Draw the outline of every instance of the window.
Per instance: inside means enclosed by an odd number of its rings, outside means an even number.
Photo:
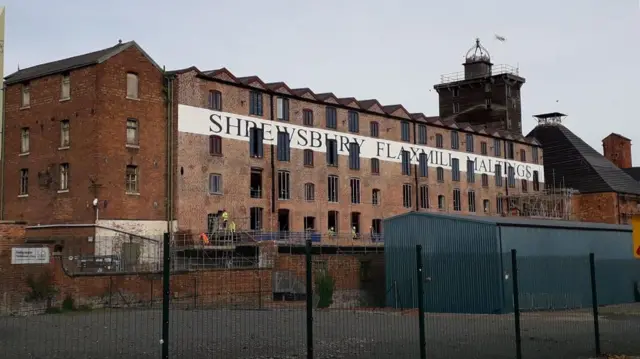
[[[378,235],[382,233],[382,219],[372,219],[371,232],[372,235]]]
[[[488,187],[489,185],[489,178],[487,174],[482,174],[481,177],[481,183],[482,187]]]
[[[305,201],[314,201],[315,199],[315,187],[313,183],[306,183],[304,186],[304,197]]]
[[[459,149],[459,135],[457,131],[451,131],[451,149]]]
[[[511,86],[507,85],[506,88],[506,92],[507,96],[511,96]]]
[[[360,184],[360,180],[357,178],[351,178],[350,181],[351,199],[351,203],[353,204],[357,204],[361,203]]]
[[[444,182],[444,169],[441,167],[437,167],[436,171],[437,173],[437,182],[442,183]]]
[[[21,169],[20,172],[20,190],[19,195],[24,196],[28,195],[28,179],[29,181],[28,169]]]
[[[30,85],[27,83],[22,85],[21,100],[21,107],[25,108],[30,106]]]
[[[327,229],[336,234],[339,230],[339,212],[337,211],[328,211],[327,222]]]
[[[278,173],[278,200],[290,200],[290,172],[281,170]]]
[[[481,141],[481,154],[483,155],[487,155],[488,151],[487,150],[487,143],[483,141],[482,143]]]
[[[490,201],[488,199],[484,199],[483,202],[483,212],[485,213],[489,213],[490,211]]]
[[[461,196],[460,189],[454,189],[453,192],[453,210],[456,211],[461,211]]]
[[[256,91],[250,91],[250,115],[262,116],[263,114],[263,94]]]
[[[288,132],[283,131],[279,131],[277,135],[277,157],[278,161],[282,161],[286,162],[290,161],[290,137]]]
[[[419,176],[422,177],[428,177],[428,157],[426,153],[420,153],[419,156]]]
[[[526,151],[523,149],[521,149],[520,152],[520,161],[522,162],[526,162]]]
[[[371,173],[377,175],[379,175],[380,171],[380,164],[379,159],[375,158],[372,158],[371,161]]]
[[[503,201],[501,196],[497,196],[496,199],[496,209],[498,214],[502,214],[503,212]]]
[[[212,173],[210,174],[209,175],[209,193],[212,194],[221,194],[223,193],[222,186],[222,175],[220,174]]]
[[[475,162],[471,160],[467,160],[467,182],[470,183],[475,183]]]
[[[262,198],[262,170],[257,168],[252,168],[250,178],[250,198]]]
[[[375,138],[379,137],[379,124],[376,122],[370,122],[370,137],[374,137]]]
[[[332,107],[326,107],[326,128],[332,129],[336,129],[337,127],[337,112],[336,108]]]
[[[485,107],[488,109],[490,109],[492,104],[492,99],[490,98],[486,98],[485,101]]]
[[[29,153],[30,149],[30,131],[28,127],[25,127],[21,129],[21,136],[20,153],[23,154]]]
[[[452,96],[454,97],[458,97],[460,92],[459,89],[460,88],[454,87],[456,88],[452,88]]]
[[[209,154],[214,156],[218,156],[222,155],[222,139],[220,136],[214,135],[210,135],[209,138]]]
[[[405,142],[409,142],[410,140],[410,126],[409,122],[405,121],[402,121],[401,124],[401,140]]]
[[[452,159],[451,164],[452,170],[451,168],[452,174],[452,181],[460,181],[459,159]]]
[[[138,185],[139,179],[138,167],[134,165],[127,165],[126,170],[125,187],[126,193],[136,194],[139,193]]]
[[[402,174],[405,175],[411,175],[410,155],[409,151],[403,150],[401,155],[402,161]]]
[[[60,123],[61,128],[60,147],[62,148],[66,148],[70,146],[70,125],[69,120],[62,120]]]
[[[455,114],[459,112],[460,110],[460,108],[459,103],[455,102],[453,104],[453,113]]]
[[[338,177],[333,175],[329,175],[331,176],[328,176],[328,186],[327,190],[328,198],[328,202],[332,202],[337,203],[339,200],[339,186]]]
[[[426,125],[424,125],[420,124],[419,126],[418,124],[418,136],[417,140],[418,144],[425,145],[427,144],[427,129]]]
[[[528,181],[525,179],[521,179],[521,188],[522,192],[528,192]]]
[[[255,231],[262,230],[263,218],[263,208],[257,207],[254,207],[250,208],[250,229]]]
[[[471,212],[476,212],[476,200],[475,193],[473,190],[469,190],[468,193],[468,211]]]
[[[303,112],[303,125],[306,126],[312,127],[314,125],[314,121],[313,114],[312,110],[306,109],[304,109]]]
[[[314,154],[313,150],[309,149],[305,149],[303,152],[303,162],[304,166],[309,167],[313,167],[314,165]]]
[[[441,134],[437,134],[435,135],[436,143],[436,147],[438,148],[442,148],[444,147],[443,142],[443,136]]]
[[[495,167],[495,184],[497,187],[501,187],[503,184],[503,180],[502,167],[500,164],[496,164]]]
[[[263,129],[256,127],[252,127],[249,132],[249,137],[250,157],[259,158],[263,158]]]
[[[60,191],[64,191],[68,190],[69,178],[69,164],[67,163],[61,163],[59,169],[60,181],[59,185],[59,189]]]
[[[508,186],[511,188],[515,188],[516,184],[515,177],[515,171],[513,166],[508,165]]]
[[[490,92],[491,90],[491,85],[490,83],[486,83],[485,86],[485,92]]]
[[[403,207],[407,208],[411,208],[412,206],[412,186],[409,184],[403,184]]]
[[[303,218],[303,227],[305,231],[315,231],[316,228],[315,223],[315,217],[310,216],[306,216],[304,217]]]
[[[516,98],[512,98],[511,100],[511,104],[513,109],[517,109],[517,100]]]
[[[126,128],[127,134],[126,132],[127,137],[126,142],[127,145],[135,146],[139,145],[139,141],[138,122],[136,119],[129,118],[128,120],[127,118]]]
[[[354,133],[358,133],[359,131],[359,115],[357,112],[353,111],[349,111],[348,114],[348,131]]]
[[[428,186],[424,185],[419,187],[419,202],[420,208],[425,209],[429,208],[429,191]]]
[[[70,99],[70,75],[67,73],[62,75],[61,82],[61,94],[60,99],[63,100]]]
[[[372,205],[379,205],[381,201],[381,193],[380,189],[373,189],[372,192]]]
[[[506,143],[507,147],[506,155],[508,159],[514,159],[514,143],[512,142],[508,142]]]
[[[499,139],[494,139],[494,156],[499,157],[503,156],[502,155],[502,141]]]
[[[538,164],[539,162],[539,158],[538,147],[532,146],[532,161],[534,164]]]
[[[471,134],[466,134],[466,151],[472,153],[474,152],[474,142],[473,135]]]
[[[289,99],[287,98],[278,97],[277,100],[277,119],[280,120],[285,121],[289,121]]]
[[[138,75],[133,73],[127,73],[126,77],[126,81],[127,91],[126,97],[130,99],[138,99],[139,97],[139,84]]]
[[[327,163],[328,166],[333,166],[337,167],[338,165],[338,151],[337,140],[333,139],[331,139],[326,141],[327,147],[326,151]]]
[[[438,209],[443,210],[446,208],[446,204],[445,197],[444,195],[438,195]]]
[[[350,143],[349,144],[349,168],[353,170],[359,170],[360,168],[360,148],[358,143],[356,142],[352,142]]]
[[[211,90],[213,91],[209,91],[208,98],[208,108],[212,110],[221,111],[222,111],[222,95],[220,91],[219,91]]]
[[[533,191],[539,191],[540,187],[539,180],[539,172],[537,171],[533,171]]]

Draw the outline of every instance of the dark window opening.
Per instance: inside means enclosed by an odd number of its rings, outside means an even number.
[[[250,192],[251,198],[262,198],[262,187],[263,189],[262,180],[262,170],[260,169],[253,169],[251,170],[250,181]]]

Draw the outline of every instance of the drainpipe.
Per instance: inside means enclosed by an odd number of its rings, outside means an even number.
[[[414,168],[414,178],[416,191],[415,192],[415,210],[419,212],[419,192],[418,173],[419,164],[413,166]],[[413,141],[414,147],[417,143],[416,130],[417,127],[416,122],[413,122]]]
[[[270,156],[271,178],[271,212],[274,213],[276,212],[276,179],[277,181],[275,170],[275,151],[273,142],[270,146]],[[273,100],[274,102],[273,94],[269,94],[270,108],[270,120],[274,122],[274,111]]]
[[[1,133],[0,137],[0,168],[2,172],[0,176],[0,220],[4,220],[4,211],[5,207],[4,204],[5,200],[4,191],[5,167],[5,127],[6,99],[6,86],[3,82],[2,91],[2,99],[3,103],[1,116],[0,121],[0,129]]]

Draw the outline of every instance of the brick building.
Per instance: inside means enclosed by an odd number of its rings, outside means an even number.
[[[630,140],[618,134],[612,134],[603,140],[604,156],[591,147],[561,123],[565,114],[555,112],[536,116],[539,123],[528,136],[534,137],[543,145],[544,154],[546,185],[557,187],[567,187],[579,192],[573,196],[574,208],[573,219],[582,221],[619,224],[628,224],[633,214],[640,213],[640,183],[630,175],[633,170],[631,166],[631,147]]]
[[[163,71],[135,42],[121,43],[99,51],[19,70],[5,78],[6,92],[2,193],[2,217],[28,222],[27,230],[35,236],[59,233],[83,235],[89,238],[134,233],[150,235],[166,232],[172,220],[166,209],[167,148],[167,126]]]
[[[226,69],[202,71],[194,67],[174,72],[174,116],[178,119],[177,180],[177,216],[180,230],[207,231],[208,223],[214,223],[218,212],[225,208],[245,229],[299,232],[311,228],[324,233],[330,228],[349,234],[352,228],[364,235],[379,233],[382,219],[408,211],[430,210],[495,215],[506,211],[502,197],[516,193],[539,190],[543,181],[542,153],[536,140],[521,136],[520,111],[510,111],[510,122],[492,120],[506,115],[505,106],[493,106],[485,100],[495,91],[497,99],[508,93],[510,101],[519,104],[519,90],[525,79],[508,72],[493,73],[488,57],[483,58],[483,69],[468,70],[474,60],[468,56],[466,73],[445,77],[456,81],[435,85],[441,97],[441,117],[431,117],[407,111],[402,105],[382,105],[376,99],[363,100],[326,93],[317,94],[308,88],[291,88],[282,82],[266,83],[256,76],[238,77]],[[462,121],[469,112],[465,106],[485,114],[496,114],[483,124],[477,112],[473,112],[474,125]],[[465,103],[450,114],[445,110],[459,99]],[[496,122],[500,126],[510,127],[513,132],[495,128]]]
[[[226,69],[201,71],[194,67],[166,73],[133,41],[95,52],[21,70],[5,78],[7,89],[2,213],[4,218],[29,222],[28,232],[50,233],[60,228],[90,236],[108,232],[129,234],[160,233],[170,229],[195,232],[208,231],[220,212],[226,208],[240,230],[301,231],[312,228],[323,233],[331,226],[338,232],[350,233],[353,226],[362,235],[381,232],[381,219],[410,210],[439,210],[488,215],[505,213],[503,197],[511,194],[539,190],[544,180],[541,151],[537,142],[520,134],[520,111],[509,112],[509,120],[496,129],[494,120],[483,122],[476,116],[462,122],[464,113],[433,117],[408,112],[402,105],[382,105],[376,100],[359,100],[330,93],[317,94],[306,88],[292,89],[282,82],[266,83],[256,76],[237,77]],[[446,92],[459,90],[465,106],[483,107],[491,112],[502,111],[485,100],[495,91],[519,103],[519,89],[525,80],[511,72],[493,72],[487,56],[482,66],[453,81],[436,85],[443,105]],[[491,89],[483,84],[487,82],[500,84]]]

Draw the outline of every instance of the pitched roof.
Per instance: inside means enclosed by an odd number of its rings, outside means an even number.
[[[640,167],[632,167],[630,168],[629,168],[621,169],[630,176],[637,181],[640,181]]]
[[[567,128],[560,124],[542,124],[535,127],[526,137],[533,136],[542,144],[545,170],[545,182],[575,189],[582,193],[595,193],[612,192],[624,194],[635,194],[640,195],[640,184],[573,133]]]
[[[160,68],[146,52],[139,47],[134,41],[123,43],[120,42],[114,46],[100,50],[64,59],[42,64],[19,70],[5,77],[5,81],[6,85],[10,85],[64,72],[101,63],[123,51],[130,47],[134,46],[138,48],[156,67]]]

